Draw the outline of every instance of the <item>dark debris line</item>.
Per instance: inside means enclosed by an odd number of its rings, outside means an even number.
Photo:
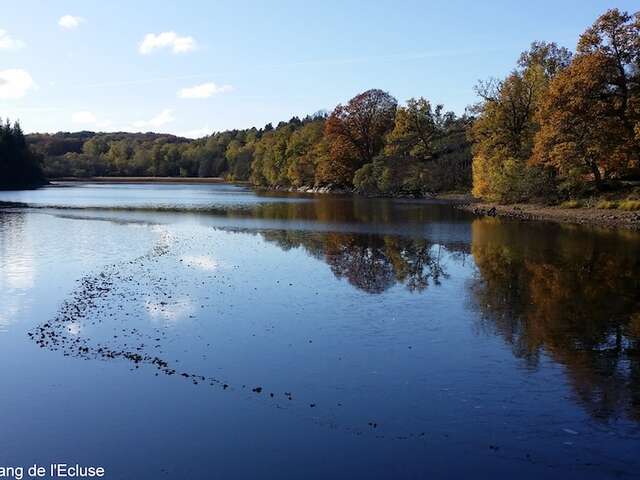
[[[154,336],[144,334],[137,329],[123,330],[126,336],[136,336],[140,344],[136,347],[122,349],[103,344],[92,345],[88,338],[70,334],[69,325],[87,320],[90,312],[100,308],[96,302],[107,298],[113,293],[117,280],[133,280],[132,276],[120,277],[118,264],[113,264],[106,267],[101,273],[83,277],[69,299],[64,301],[55,318],[36,327],[26,334],[41,348],[61,352],[66,356],[94,360],[98,359],[107,360],[122,359],[133,363],[136,369],[143,365],[149,365],[157,368],[156,376],[161,373],[170,376],[179,376],[189,380],[194,384],[206,384],[219,387],[223,390],[232,390],[231,385],[217,378],[201,375],[191,372],[179,372],[167,361],[160,357],[145,352],[145,345],[157,344],[161,339],[156,335],[164,336],[165,332],[159,332]],[[122,264],[133,264],[156,259],[169,253],[169,246],[161,243],[157,245],[148,253]],[[375,434],[376,438],[388,438],[400,440],[425,437],[425,432],[416,434],[400,435]],[[356,435],[363,435],[362,430],[345,426],[345,430]],[[293,393],[288,391],[281,395],[289,401],[293,401]],[[253,393],[259,394],[263,393],[263,387],[257,386],[251,389]],[[371,420],[368,424],[369,429],[378,429],[378,423]],[[309,403],[307,408],[317,408],[317,403]],[[276,393],[270,392],[268,398],[275,398]],[[104,319],[98,318],[95,322],[102,323]],[[245,390],[246,385],[240,387]]]

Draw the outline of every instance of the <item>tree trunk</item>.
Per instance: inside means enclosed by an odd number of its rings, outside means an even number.
[[[597,164],[594,162],[589,162],[589,166],[594,176],[596,187],[598,190],[602,190],[602,177],[599,169]]]

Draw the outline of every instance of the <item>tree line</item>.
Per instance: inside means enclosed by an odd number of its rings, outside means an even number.
[[[469,133],[473,143],[473,192],[476,197],[503,202],[527,201],[539,198],[565,198],[579,196],[594,190],[602,191],[625,179],[638,178],[640,171],[640,12],[633,15],[613,9],[600,16],[580,37],[575,54],[553,43],[536,42],[520,57],[517,67],[504,79],[481,82],[476,89],[482,100],[474,109],[477,118]]]
[[[18,122],[11,124],[8,119],[3,124],[0,119],[0,189],[15,188],[32,188],[44,184],[44,176],[41,167],[41,158],[28,147],[23,132]]]
[[[468,116],[457,117],[440,105],[434,107],[424,98],[409,100],[405,106],[399,106],[396,99],[382,90],[373,89],[354,97],[345,106],[339,105],[330,115],[319,113],[302,118],[295,117],[274,127],[270,123],[260,129],[230,130],[216,133],[204,138],[192,140],[164,134],[102,133],[84,132],[29,135],[29,142],[35,151],[43,155],[45,172],[49,178],[105,176],[142,176],[223,177],[232,181],[249,181],[258,186],[296,189],[320,187],[331,189],[353,189],[363,193],[424,195],[429,192],[470,188],[471,174],[471,146],[465,132],[471,120]]]
[[[269,188],[347,190],[376,195],[423,195],[434,192],[471,189],[476,197],[492,201],[507,202],[566,199],[612,188],[621,181],[640,177],[640,13],[630,14],[613,8],[601,16],[581,35],[575,53],[554,43],[534,42],[505,78],[482,81],[475,88],[481,100],[459,117],[424,98],[410,99],[401,106],[392,95],[377,88],[361,93],[329,113],[320,113],[259,128],[218,132],[195,141],[166,134],[99,133],[87,132],[30,135],[27,140],[34,152],[44,157],[44,172],[48,177],[143,176],[223,177]]]

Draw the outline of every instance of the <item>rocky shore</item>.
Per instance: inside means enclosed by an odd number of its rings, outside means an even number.
[[[640,231],[640,212],[589,208],[564,208],[557,206],[550,206],[530,204],[500,205],[485,203],[473,203],[462,204],[458,208],[483,216],[505,217],[528,221],[535,220],[552,221],[554,222],[598,226],[612,228],[624,228]]]
[[[351,194],[355,193],[353,189],[339,187],[329,184],[331,185],[318,186],[306,185],[298,187],[279,186],[261,187],[257,187],[258,189],[268,191],[275,191],[299,193],[320,194]]]

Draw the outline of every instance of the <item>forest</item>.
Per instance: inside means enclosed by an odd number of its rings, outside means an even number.
[[[534,41],[507,76],[480,81],[475,88],[480,101],[460,116],[423,97],[408,99],[403,105],[387,92],[371,88],[330,111],[256,128],[218,132],[196,140],[155,133],[102,133],[86,132],[27,135],[26,140],[34,158],[41,157],[46,177],[141,176],[221,177],[231,181],[250,181],[253,185],[273,189],[345,191],[384,196],[424,196],[440,192],[472,192],[476,198],[499,203],[533,202],[560,203],[617,190],[631,192],[630,205],[640,206],[638,188],[628,190],[640,180],[640,12],[632,14],[613,9],[603,14],[579,38],[575,53],[552,42]]]
[[[251,181],[254,185],[272,188],[303,188],[326,187],[330,190],[345,189],[371,194],[392,195],[404,194],[421,196],[431,192],[459,189],[468,190],[471,185],[471,146],[466,133],[471,119],[465,116],[459,118],[439,105],[434,107],[426,99],[409,100],[406,106],[398,107],[396,98],[380,90],[370,90],[355,97],[344,106],[338,106],[331,115],[320,113],[300,119],[295,117],[274,127],[270,124],[260,129],[233,130],[214,133],[208,137],[192,140],[164,134],[101,133],[85,132],[29,135],[28,140],[31,147],[45,158],[44,166],[47,177],[140,176],[222,177],[230,181]]]

